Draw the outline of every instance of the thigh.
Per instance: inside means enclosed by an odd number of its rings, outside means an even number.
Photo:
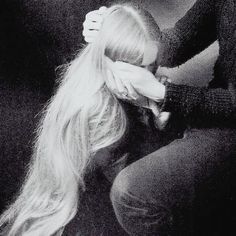
[[[189,186],[190,184],[194,186],[202,182],[217,171],[226,166],[230,162],[234,162],[233,158],[236,153],[236,130],[228,129],[191,129],[193,130],[186,131],[184,137],[181,139],[176,140],[130,165],[123,170],[120,175],[126,181],[122,181],[121,186],[126,191],[134,191],[140,195],[140,197],[144,196],[146,200],[148,193],[150,200],[156,201],[155,194],[160,197],[161,193],[157,190],[162,189],[172,191],[174,192],[177,187],[183,189],[185,185]]]
[[[185,132],[184,138],[176,140],[164,147],[135,162],[122,170],[115,180],[112,190],[111,195],[113,203],[119,222],[127,229],[135,231],[146,232],[145,235],[150,235],[154,232],[170,232],[169,230],[176,232],[180,229],[180,232],[185,227],[187,222],[189,229],[188,233],[179,235],[191,235],[192,225],[193,219],[191,219],[192,204],[196,196],[196,189],[203,183],[211,177],[219,173],[230,165],[234,164],[234,157],[236,154],[236,130],[228,129],[208,129],[192,130]],[[148,234],[148,229],[151,233]]]

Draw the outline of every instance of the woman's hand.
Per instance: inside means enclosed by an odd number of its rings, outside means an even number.
[[[83,24],[83,31],[82,33],[84,37],[84,39],[87,43],[91,43],[94,42],[95,38],[96,38],[101,26],[103,19],[104,13],[105,13],[107,9],[104,5],[103,7],[100,7],[99,10],[95,10],[90,12],[87,14],[86,15],[85,20]]]
[[[111,71],[113,78],[109,79],[108,87],[119,97],[125,94],[125,97],[136,100],[135,99],[139,93],[141,95],[157,102],[163,101],[165,94],[165,86],[157,80],[153,74],[149,71],[147,69],[132,65],[127,63],[121,62],[109,62],[110,66],[109,67]]]

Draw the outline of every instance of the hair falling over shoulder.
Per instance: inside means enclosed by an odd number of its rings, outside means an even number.
[[[3,213],[0,218],[1,235],[8,236],[41,236],[60,235],[64,227],[77,213],[79,197],[84,189],[84,175],[89,164],[93,159],[97,151],[112,144],[120,139],[126,130],[126,116],[119,101],[110,92],[105,84],[108,66],[106,62],[106,56],[114,61],[119,60],[138,65],[142,62],[145,44],[149,39],[157,36],[152,33],[155,31],[152,23],[149,24],[151,17],[130,6],[117,5],[109,8],[96,41],[86,46],[67,67],[63,75],[57,90],[43,111],[41,121],[38,126],[33,155],[25,181],[16,199]]]

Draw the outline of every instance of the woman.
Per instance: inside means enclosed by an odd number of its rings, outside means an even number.
[[[87,45],[69,65],[63,75],[58,89],[46,107],[37,132],[32,159],[25,182],[17,198],[1,216],[0,223],[3,235],[13,236],[26,235],[60,235],[70,220],[75,216],[81,195],[85,188],[86,176],[104,157],[98,153],[107,148],[113,148],[122,143],[128,127],[127,116],[122,104],[109,90],[106,85],[107,74],[113,65],[112,61],[123,61],[135,65],[153,69],[157,52],[157,45],[155,45],[150,56],[150,43],[154,46],[153,40],[159,38],[159,29],[151,15],[140,9],[123,5],[116,5],[108,9],[97,39],[94,43]],[[110,161],[102,160],[105,163]],[[153,111],[156,111],[154,106]]]
[[[162,111],[170,112],[174,115],[178,115],[189,126],[183,138],[177,140],[134,163],[120,172],[113,185],[111,197],[117,218],[125,230],[131,235],[231,235],[234,231],[225,232],[230,228],[215,223],[234,219],[225,216],[230,216],[227,210],[235,214],[232,202],[226,207],[227,199],[235,199],[235,187],[236,125],[236,16],[236,0],[197,0],[193,6],[180,21],[171,29],[164,30],[161,37],[162,53],[160,64],[164,66],[172,67],[180,65],[207,47],[217,39],[219,43],[219,56],[214,69],[214,79],[210,82],[208,87],[197,87],[167,83],[165,88],[157,81],[153,84],[153,75],[139,67],[122,62],[116,62],[112,69],[114,78],[112,89],[116,88],[117,83],[121,84],[119,89],[120,93],[127,93],[130,99],[136,94],[129,91],[125,83],[129,83],[141,94],[155,100],[162,101]],[[94,21],[96,32],[87,32],[85,27],[84,35],[91,42],[99,28]],[[201,216],[201,225],[205,225],[196,229],[196,215]],[[236,222],[232,221],[231,228]]]

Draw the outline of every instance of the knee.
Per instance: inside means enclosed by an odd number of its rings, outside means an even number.
[[[116,209],[117,204],[120,204],[126,202],[127,202],[131,203],[131,199],[133,204],[136,200],[140,199],[140,194],[142,190],[141,184],[139,185],[138,186],[139,178],[138,170],[135,175],[132,170],[132,168],[128,167],[126,167],[117,175],[113,183],[110,194],[110,197],[114,207]]]
[[[150,197],[150,192],[146,192],[146,198],[145,195],[145,190],[146,189],[142,188],[143,184],[139,184],[139,176],[132,173],[129,168],[126,168],[120,172],[116,178],[113,184],[110,195],[113,207],[118,221],[125,231],[132,235],[167,235],[170,233],[173,219],[170,210],[161,202],[157,203],[157,201],[152,201]]]
[[[114,180],[113,185],[112,183],[111,194],[110,192],[111,199],[115,198],[122,195],[122,193],[127,193],[129,188],[130,188],[130,179],[128,174],[126,170],[127,167],[121,171],[120,172],[116,177]]]
[[[126,168],[125,168],[118,174],[113,183],[110,193],[110,198],[114,209],[117,216],[119,216],[122,214],[122,210],[121,209],[125,202],[128,201],[129,203],[129,193],[132,188],[131,179],[130,179],[128,174]]]

